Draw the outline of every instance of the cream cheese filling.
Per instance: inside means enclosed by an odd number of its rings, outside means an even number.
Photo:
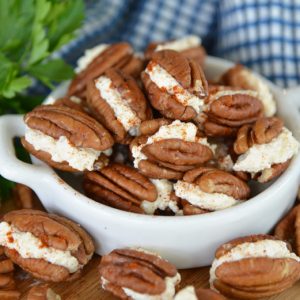
[[[22,258],[42,259],[50,263],[64,267],[69,270],[70,274],[76,272],[81,266],[78,261],[76,257],[72,256],[70,251],[64,251],[56,249],[52,247],[45,247],[40,239],[39,239],[29,232],[22,232],[12,225],[11,225],[6,222],[0,222],[0,245],[8,248],[16,250]]]
[[[188,49],[197,47],[197,46],[201,45],[201,40],[198,36],[194,35],[190,35],[179,39],[162,44],[157,45],[157,46],[154,51],[169,50],[174,50],[180,52]]]
[[[248,258],[268,257],[269,258],[288,258],[293,259],[300,262],[300,258],[289,250],[286,243],[282,241],[276,240],[269,240],[268,239],[259,241],[253,243],[249,242],[243,243],[231,249],[228,253],[213,261],[210,271],[210,284],[213,288],[213,283],[216,278],[216,269],[221,265],[226,262],[232,262],[237,261]]]
[[[101,96],[113,110],[116,117],[118,121],[122,124],[125,129],[129,134],[133,136],[137,136],[139,132],[139,128],[141,121],[136,114],[122,97],[120,93],[114,88],[111,79],[106,76],[101,76],[95,81],[96,87],[99,91]]]
[[[225,209],[241,203],[243,202],[225,194],[219,193],[207,193],[202,191],[200,187],[194,184],[178,180],[174,185],[175,195],[187,201],[193,205],[206,210],[212,211],[216,211]]]
[[[109,149],[104,151],[99,151],[89,148],[81,148],[72,146],[69,141],[65,136],[62,136],[57,140],[41,132],[41,131],[32,129],[27,127],[25,134],[26,141],[30,143],[37,151],[41,150],[46,152],[50,154],[53,161],[58,162],[62,162],[66,161],[73,168],[77,170],[82,171],[87,170],[92,171],[94,163],[98,159],[102,152],[107,155],[111,155],[113,149]]]
[[[297,153],[299,148],[299,144],[297,140],[293,137],[291,132],[286,128],[284,127],[279,135],[266,144],[255,144],[251,147],[243,154],[239,156],[236,162],[233,167],[233,170],[238,171],[243,171],[251,173],[255,173],[263,171],[265,169],[270,168],[273,164],[277,164],[285,162]]]
[[[187,287],[179,291],[176,295],[174,299],[175,300],[198,300],[198,298],[196,294],[195,288],[192,286],[187,286]]]
[[[170,199],[171,194],[173,190],[173,183],[168,180],[164,179],[150,179],[151,181],[155,186],[157,190],[158,195],[156,200],[153,202],[148,201],[144,200],[141,204],[142,209],[143,209],[146,214],[153,215],[156,210],[159,209],[163,211],[169,208],[177,215],[182,215],[182,212],[178,207],[176,202]]]
[[[89,49],[86,49],[83,56],[78,59],[77,63],[77,67],[75,68],[75,72],[78,73],[79,73],[86,69],[91,62],[100,54],[106,50],[109,46],[109,44],[101,44]]]
[[[158,141],[166,139],[180,139],[189,142],[197,142],[210,148],[214,152],[216,148],[216,145],[211,145],[208,143],[206,138],[201,138],[196,136],[198,128],[194,124],[189,122],[185,123],[177,120],[170,123],[172,124],[161,126],[156,133],[148,138],[146,143],[141,145],[132,147],[132,153],[134,160],[134,167],[137,168],[140,161],[148,158],[141,152],[143,147],[146,145],[151,144]]]
[[[203,100],[189,92],[181,86],[181,84],[163,68],[158,64],[152,62],[151,67],[148,65],[145,71],[149,76],[151,80],[155,85],[161,89],[166,90],[169,94],[174,96],[178,102],[185,106],[191,106],[197,113],[201,113],[204,102]],[[201,83],[197,81],[196,85],[200,88],[201,87]]]
[[[243,76],[247,81],[247,88],[255,90],[258,94],[258,98],[262,103],[264,107],[265,115],[268,117],[273,116],[276,112],[276,102],[275,102],[272,94],[269,89],[269,88],[265,82],[257,77],[257,76],[250,71],[246,69],[245,69],[241,71],[242,78]]]

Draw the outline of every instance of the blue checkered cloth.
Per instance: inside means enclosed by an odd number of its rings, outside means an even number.
[[[158,41],[178,38],[188,34],[194,34],[201,37],[204,45],[210,55],[220,56],[233,61],[242,63],[262,74],[277,84],[283,87],[290,87],[300,84],[300,0],[165,0],[103,0],[99,1],[87,1],[87,18],[79,36],[75,41],[64,47],[58,55],[62,56],[68,61],[74,64],[78,57],[82,55],[83,50],[103,42],[109,43],[122,40],[130,42],[138,52],[143,50],[150,41]]]

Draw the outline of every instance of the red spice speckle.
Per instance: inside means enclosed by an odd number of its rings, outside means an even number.
[[[7,233],[7,239],[8,243],[13,243],[14,241],[14,239],[12,235],[12,232],[11,231]]]

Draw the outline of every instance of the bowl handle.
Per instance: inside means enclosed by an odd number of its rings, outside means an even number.
[[[40,189],[42,185],[49,183],[49,179],[52,177],[53,171],[50,167],[41,162],[35,165],[23,162],[16,157],[13,141],[13,137],[20,137],[24,135],[25,130],[25,126],[22,115],[7,115],[0,117],[0,174],[7,179],[13,181],[24,184],[30,187],[34,190]]]

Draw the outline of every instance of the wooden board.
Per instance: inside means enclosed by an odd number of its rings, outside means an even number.
[[[60,294],[63,300],[115,300],[117,299],[101,289],[99,282],[98,269],[98,265],[100,260],[100,256],[95,256],[92,260],[86,267],[81,278],[73,282],[65,283],[51,284],[51,286],[56,292]],[[186,270],[179,271],[182,277],[182,281],[179,287],[183,287],[187,285],[193,285],[197,287],[208,287],[209,268],[202,268],[198,269]],[[295,300],[300,299],[300,280],[297,284],[281,294],[268,299],[277,300]],[[24,275],[19,270],[18,279],[18,287],[21,292],[26,292],[35,281],[28,277],[24,279]]]

